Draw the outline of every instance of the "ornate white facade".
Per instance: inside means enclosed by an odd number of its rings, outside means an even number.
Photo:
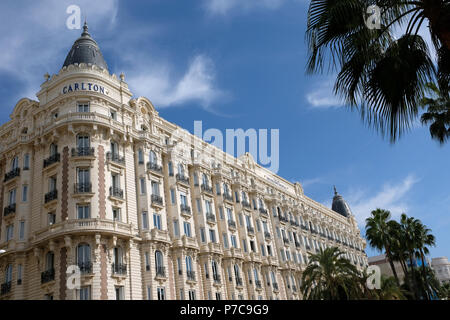
[[[307,254],[328,246],[339,246],[359,268],[367,265],[365,245],[353,215],[345,217],[305,196],[300,183],[292,184],[255,163],[249,153],[237,159],[213,147],[205,148],[200,158],[192,148],[206,145],[199,138],[160,117],[148,98],[133,99],[124,76],[111,75],[108,70],[89,63],[76,63],[63,67],[58,74],[46,77],[37,96],[39,101],[23,99],[16,104],[10,121],[0,127],[0,201],[2,208],[0,223],[0,258],[1,299],[270,299],[300,299],[299,288],[302,271],[307,264]],[[78,266],[81,273],[80,287],[72,289],[69,281],[73,276],[70,266]]]

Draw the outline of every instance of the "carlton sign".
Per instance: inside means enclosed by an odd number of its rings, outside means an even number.
[[[75,83],[64,86],[61,93],[65,94],[78,91],[89,91],[96,92],[107,95],[109,94],[109,91],[102,86],[95,83],[86,83],[83,82],[79,83]]]

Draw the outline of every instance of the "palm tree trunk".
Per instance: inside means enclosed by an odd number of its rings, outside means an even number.
[[[398,277],[395,267],[390,250],[389,246],[388,246],[384,249],[386,249],[386,254],[391,268],[394,276],[396,280],[398,286],[400,286],[399,278]]]
[[[413,253],[410,253],[409,256],[411,267],[411,271],[413,290],[414,294],[416,298],[416,300],[419,300],[419,296],[418,287],[416,276],[415,268],[413,264]]]

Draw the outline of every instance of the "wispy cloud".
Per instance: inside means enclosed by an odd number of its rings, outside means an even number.
[[[345,197],[352,211],[356,218],[359,225],[365,225],[365,219],[370,216],[372,210],[379,208],[385,209],[391,211],[393,218],[397,218],[403,212],[408,213],[409,205],[408,196],[407,198],[408,193],[419,180],[415,175],[411,174],[398,183],[387,182],[381,187],[379,191],[373,192],[369,192],[366,190],[359,189],[348,192],[350,193]]]
[[[224,15],[234,10],[242,10],[246,11],[257,8],[276,9],[280,7],[286,0],[204,0],[204,6],[207,12],[213,15]]]
[[[335,107],[340,107],[344,105],[334,94],[333,90],[334,78],[330,77],[322,81],[315,83],[312,90],[306,95],[306,99],[312,108],[321,108],[323,109]]]
[[[137,72],[133,71],[129,80],[128,80],[135,94],[151,97],[152,101],[159,107],[167,107],[179,105],[189,101],[198,101],[203,108],[208,109],[213,102],[226,94],[215,86],[215,69],[213,61],[208,57],[204,55],[197,55],[190,63],[187,70],[181,78],[175,79],[169,75],[170,71],[168,66],[160,66],[156,68],[147,68],[141,69]]]

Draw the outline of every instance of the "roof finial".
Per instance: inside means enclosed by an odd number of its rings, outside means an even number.
[[[335,184],[333,187],[334,187],[334,192],[336,196],[338,194],[336,188]]]
[[[89,31],[88,33],[88,28],[87,19],[85,16],[85,21],[84,23],[82,36],[90,36]]]

